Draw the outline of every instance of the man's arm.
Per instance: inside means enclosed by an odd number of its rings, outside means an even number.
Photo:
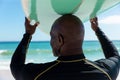
[[[120,64],[120,57],[118,52],[116,48],[112,42],[113,41],[110,41],[107,37],[98,26],[97,18],[93,18],[92,20],[91,18],[91,26],[92,28],[95,32],[99,40],[101,45],[106,59],[97,60],[96,62],[100,63],[98,64],[102,66],[103,70],[104,70],[109,74],[112,79],[112,80],[116,80],[117,76],[119,72]]]
[[[25,26],[26,32],[23,37],[23,38],[19,44],[13,55],[10,66],[11,70],[11,71],[13,75],[16,79],[19,79],[20,75],[20,72],[25,65],[25,60],[28,47],[31,40],[32,36],[34,33],[38,24],[38,23],[33,24],[35,25],[30,25],[30,21],[26,18],[25,22]]]
[[[119,56],[119,54],[116,48],[112,42],[113,41],[110,41],[107,37],[98,26],[98,22],[97,18],[97,17],[90,20],[91,22],[91,26],[92,28],[95,32],[101,44],[105,57],[108,58],[116,56]]]
[[[12,57],[11,64],[10,66],[11,70],[12,73],[15,78],[18,78],[20,74],[19,74],[23,67],[24,67],[25,63],[26,54],[28,46],[29,46],[29,41],[30,43],[31,38],[30,34],[26,33],[27,34],[24,34],[23,38],[15,51]]]
[[[97,29],[96,34],[101,44],[105,57],[108,58],[112,57],[119,56],[118,50],[117,49],[112,42],[113,41],[110,41],[107,37],[102,31],[99,27],[98,30]]]

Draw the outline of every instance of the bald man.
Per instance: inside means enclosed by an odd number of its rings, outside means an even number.
[[[26,52],[32,37],[32,36],[34,33],[38,24],[38,23],[33,24],[35,25],[30,25],[30,21],[27,19],[26,18],[25,24],[26,28],[26,32],[24,35],[22,40],[18,46],[12,58],[11,65],[11,71],[13,75],[16,80],[116,80],[119,71],[120,65],[120,57],[116,48],[113,44],[106,36],[101,30],[98,26],[98,23],[97,18],[94,18],[90,20],[93,31],[95,31],[96,34],[101,44],[105,57],[105,59],[101,59],[93,62],[94,61],[87,60],[84,55],[84,53],[82,47],[83,42],[84,38],[84,28],[83,24],[79,18],[73,15],[67,14],[68,15],[64,15],[57,19],[52,26],[50,33],[51,37],[51,39],[50,41],[54,56],[55,56],[59,57],[55,61],[42,64],[35,64],[33,63],[25,64]]]

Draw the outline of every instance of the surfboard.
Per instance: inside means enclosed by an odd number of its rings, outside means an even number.
[[[47,33],[49,33],[52,25],[55,20],[59,17],[64,14],[73,14],[79,17],[82,21],[83,22],[85,22],[91,18],[92,18],[109,9],[118,4],[120,4],[120,0],[21,0],[22,2],[23,9],[27,18],[29,18],[32,22],[32,20],[40,22],[39,28],[44,32]]]

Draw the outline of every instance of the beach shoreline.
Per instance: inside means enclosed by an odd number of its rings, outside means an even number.
[[[0,80],[15,80],[12,75],[10,71],[11,70],[0,70]],[[116,80],[120,80],[120,74],[119,74]]]

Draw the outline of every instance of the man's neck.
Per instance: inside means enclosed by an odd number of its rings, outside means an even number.
[[[68,47],[61,50],[60,53],[61,56],[67,56],[74,55],[78,55],[82,53],[83,53],[83,51],[81,47],[73,47],[75,48],[71,47],[68,46]]]
[[[74,41],[70,42],[71,41],[67,42],[62,46],[60,51],[60,55],[65,56],[73,55],[77,55],[83,53],[82,46],[82,42],[80,41]]]

